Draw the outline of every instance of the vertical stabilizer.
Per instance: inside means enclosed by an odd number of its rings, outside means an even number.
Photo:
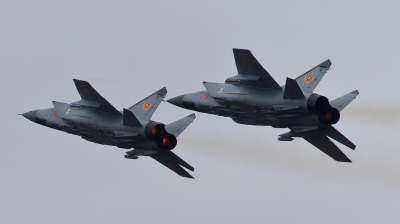
[[[311,94],[322,79],[329,69],[332,63],[329,59],[327,60],[308,71],[303,74],[295,79],[297,82],[300,88],[303,92],[307,94]]]
[[[351,101],[355,99],[359,93],[359,92],[360,91],[356,90],[352,92],[338,98],[331,101],[330,100],[330,105],[335,108],[339,110],[340,111],[342,111],[347,105],[351,103]]]
[[[161,89],[150,95],[134,105],[129,108],[129,110],[133,112],[136,116],[139,116],[148,120],[151,118],[155,111],[158,107],[163,99],[165,98],[167,91],[165,87]]]
[[[166,127],[165,127],[167,132],[172,134],[176,137],[178,137],[193,121],[196,117],[194,113],[190,115],[174,122],[170,124],[166,125]]]

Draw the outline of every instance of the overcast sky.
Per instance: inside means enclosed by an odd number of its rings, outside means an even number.
[[[399,1],[258,1],[202,1],[196,2],[174,1],[76,1],[40,1],[0,1],[0,106],[1,110],[0,161],[0,223],[303,223],[400,223],[400,216],[399,83],[398,67],[400,59]],[[165,85],[168,90],[167,98],[204,89],[202,81],[221,82],[237,73],[231,48],[248,48],[279,84],[283,85],[287,76],[294,78],[329,58],[334,63],[315,91],[332,99],[357,89],[361,94],[342,113],[340,122],[334,126],[358,146],[354,151],[337,144],[354,163],[348,164],[336,162],[302,139],[286,142],[277,141],[278,135],[288,130],[239,125],[227,118],[197,113],[197,119],[180,137],[174,152],[195,167],[194,180],[180,177],[150,158],[126,160],[122,149],[94,144],[77,137],[38,125],[16,114],[52,106],[52,100],[69,103],[80,99],[71,79],[76,78],[86,80],[117,108],[128,107]],[[153,120],[169,123],[193,112],[163,102],[154,115]]]

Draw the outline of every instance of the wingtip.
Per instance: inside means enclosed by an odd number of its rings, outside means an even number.
[[[236,51],[250,51],[248,49],[238,48],[234,48],[231,50]]]
[[[76,85],[80,83],[86,83],[90,85],[88,81],[77,79],[73,79],[73,80]]]
[[[318,66],[329,68],[332,64],[330,60],[331,59],[327,59],[327,60],[323,62]]]
[[[196,118],[195,113],[191,114],[187,116],[195,119]]]
[[[195,168],[189,165],[189,166],[186,167],[185,165],[186,170],[187,169],[193,172],[194,172]]]
[[[196,179],[188,173],[187,172],[184,174],[179,174],[179,176],[192,179]]]
[[[162,88],[155,93],[162,95],[166,95],[168,91],[167,91],[166,87],[164,87]]]
[[[335,161],[341,162],[352,163],[352,162],[346,155],[345,158],[339,159]]]
[[[356,90],[350,93],[358,95],[360,93],[358,92],[360,91]]]

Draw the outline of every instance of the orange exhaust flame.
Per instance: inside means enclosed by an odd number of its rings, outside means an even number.
[[[151,134],[154,136],[157,136],[159,132],[158,128],[156,127],[155,127],[151,130]]]
[[[162,141],[163,146],[169,146],[171,142],[171,141],[168,137],[164,137]]]
[[[327,111],[325,115],[326,120],[329,121],[331,120],[333,116],[331,111]]]

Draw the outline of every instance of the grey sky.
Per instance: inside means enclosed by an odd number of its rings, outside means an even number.
[[[0,18],[1,131],[0,170],[0,223],[7,223],[169,223],[398,223],[400,199],[399,104],[399,78],[397,70],[400,48],[399,1],[338,1],[332,2],[310,1],[207,1],[195,2],[169,1],[163,2],[131,1],[68,1],[62,2],[0,1]],[[203,89],[202,81],[222,82],[228,77],[237,74],[231,48],[248,48],[279,84],[284,84],[286,77],[295,77],[329,58],[334,63],[315,91],[332,99],[357,89],[361,94],[343,113],[336,127],[358,146],[355,151],[339,146],[354,162],[350,164],[337,163],[300,138],[292,142],[277,142],[277,136],[287,130],[239,125],[226,118],[197,113],[197,120],[180,136],[175,152],[196,168],[193,180],[182,178],[149,158],[141,158],[135,161],[123,159],[124,150],[90,143],[76,137],[40,126],[14,114],[52,106],[51,101],[71,102],[80,99],[71,79],[76,78],[89,81],[116,108],[128,107],[163,86],[170,90],[166,98]],[[163,102],[152,119],[168,123],[192,113]]]

